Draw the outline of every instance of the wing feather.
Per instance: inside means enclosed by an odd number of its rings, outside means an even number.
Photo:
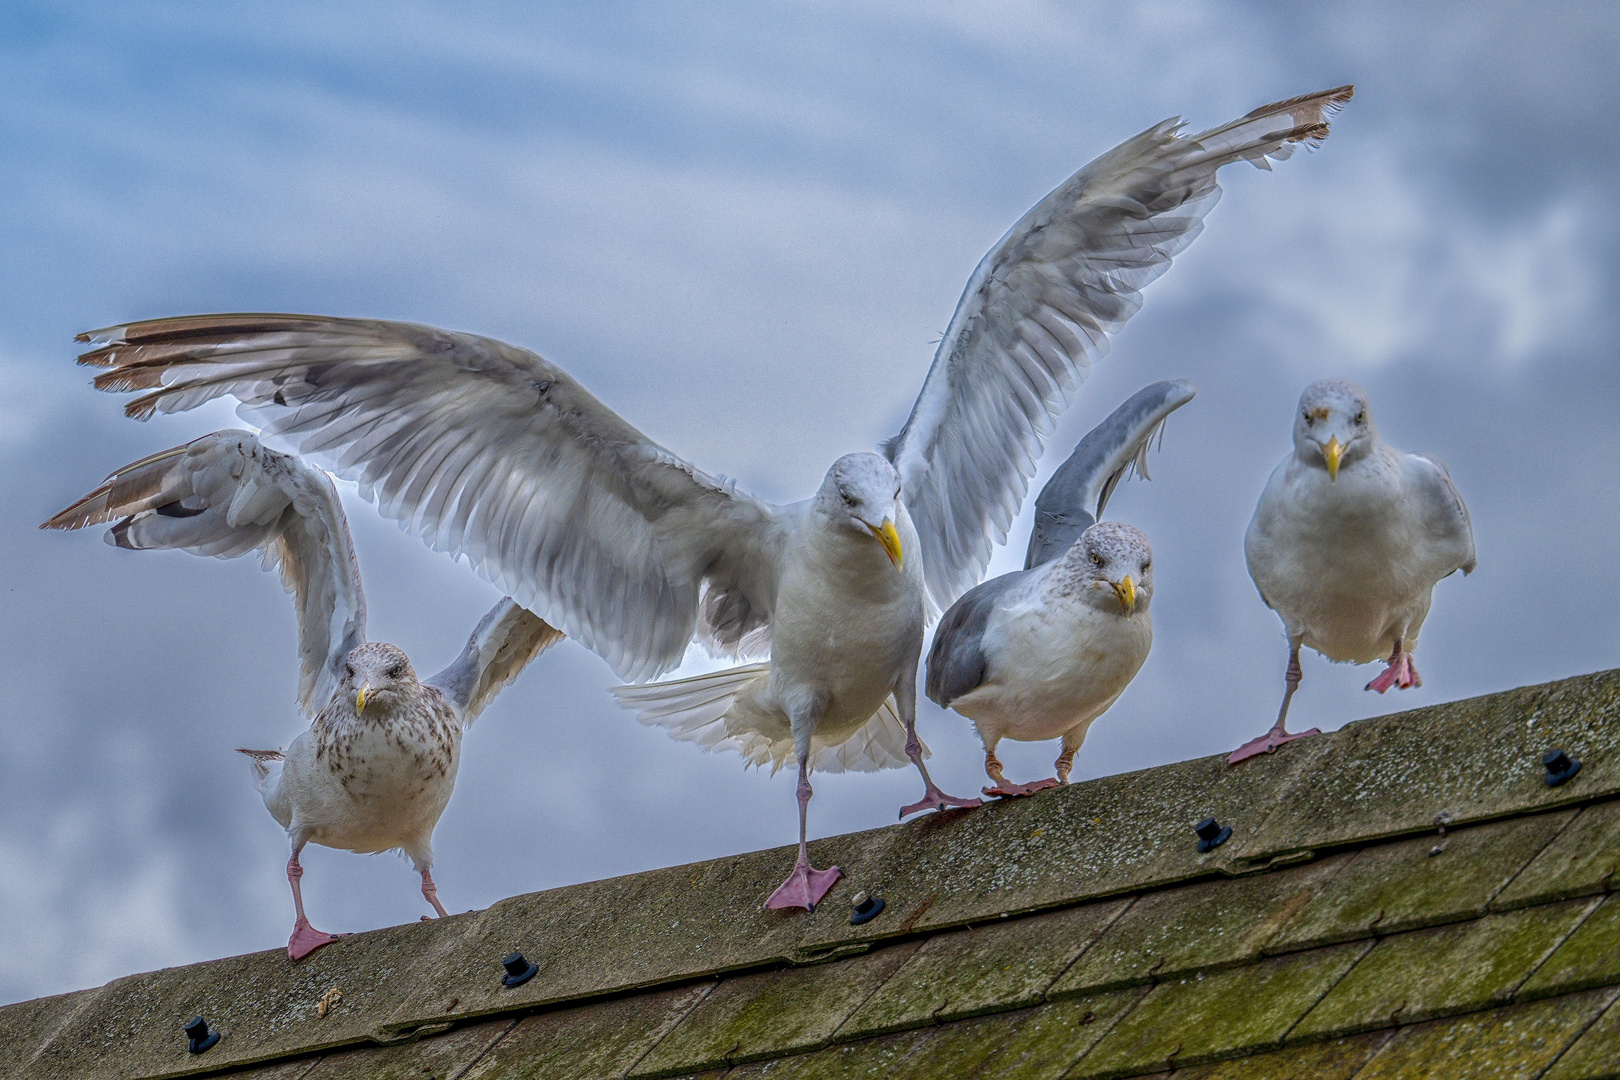
[[[438,687],[459,708],[463,725],[470,725],[499,691],[514,679],[540,653],[563,639],[564,634],[508,598],[504,598],[480,620],[463,652],[454,663],[427,680],[427,685]]]
[[[299,698],[301,709],[312,719],[331,699],[343,659],[365,639],[366,610],[357,564],[344,513],[329,476],[296,458],[264,447],[251,432],[226,429],[133,463],[112,474],[101,486],[45,523],[42,528],[75,529],[114,520],[108,541],[129,549],[181,549],[202,555],[231,559],[255,550],[262,552],[265,569],[279,567],[284,586],[294,595],[298,611],[301,672]]]
[[[238,398],[244,415],[359,485],[364,498],[436,549],[467,558],[475,570],[543,620],[585,643],[627,679],[649,678],[677,664],[695,633],[721,651],[734,650],[768,624],[774,602],[780,528],[770,507],[702,473],[657,445],[608,409],[563,371],[533,353],[491,339],[405,323],[298,315],[186,316],[115,327],[80,336],[95,345],[80,362],[107,369],[95,379],[100,389],[144,392],[125,407],[134,418],[181,410],[223,395]],[[700,600],[706,593],[725,598],[726,627],[701,626]]]
[[[906,504],[918,530],[929,591],[943,610],[982,575],[994,543],[1002,543],[1021,505],[1045,436],[1115,332],[1142,306],[1141,293],[1201,231],[1203,218],[1219,197],[1216,170],[1241,158],[1262,167],[1290,156],[1298,143],[1316,144],[1328,134],[1327,116],[1352,97],[1348,86],[1261,107],[1236,121],[1191,137],[1182,137],[1179,119],[1162,122],[1093,161],[1032,208],[980,262],[964,292],[911,414],[901,432],[882,447],[901,475]]]
[[[1116,486],[1133,470],[1148,479],[1147,456],[1155,437],[1161,435],[1169,414],[1192,399],[1197,389],[1188,380],[1170,380],[1153,383],[1134,394],[1084,437],[1043,488],[1036,500],[1035,519],[1026,558],[1025,570],[1060,557],[1083,531],[1099,518]]]

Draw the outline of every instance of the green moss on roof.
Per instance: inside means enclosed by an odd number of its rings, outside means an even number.
[[[840,863],[848,877],[815,914],[771,912],[762,903],[792,852],[779,849],[511,898],[484,911],[352,936],[295,965],[279,950],[128,977],[92,990],[0,1008],[0,1074],[9,1077],[166,1077],[211,1072],[273,1080],[366,1077],[577,1080],[698,1076],[745,1080],[857,1077],[1093,1078],[1164,1075],[1184,1080],[1515,1077],[1578,1080],[1620,1076],[1620,898],[1607,897],[1620,856],[1620,673],[1607,672],[1353,724],[1232,769],[1218,756],[1080,784],[1023,799],[814,843],[815,860]],[[188,1056],[178,1025],[201,1011],[225,1036],[206,1056]],[[1586,763],[1569,785],[1542,784],[1539,755],[1556,744]],[[499,984],[499,957],[516,947],[540,965],[539,976],[515,990]],[[1231,841],[1209,854],[1195,852],[1191,824],[1210,813],[1235,828]],[[889,907],[869,924],[849,926],[847,898],[860,889],[883,895]],[[316,1003],[334,986],[344,1000],[322,1017]]]

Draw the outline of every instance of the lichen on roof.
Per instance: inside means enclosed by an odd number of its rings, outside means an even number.
[[[482,911],[351,936],[294,965],[282,949],[131,976],[94,989],[0,1008],[0,1074],[9,1077],[162,1077],[212,1073],[278,1080],[336,1077],[566,1078],[710,1076],[739,1080],[827,1077],[1131,1077],[1175,1073],[1178,1079],[1484,1077],[1596,1080],[1620,1074],[1620,899],[1609,895],[1620,852],[1620,672],[1605,672],[1351,724],[1232,769],[1218,756],[1087,782],[1021,799],[814,843],[816,860],[841,864],[848,878],[813,915],[762,908],[789,851],[778,849],[509,898]],[[1561,787],[1544,783],[1541,755],[1554,746],[1583,761],[1581,773]],[[223,1036],[206,1054],[189,1055],[180,1026],[200,1012]],[[501,958],[516,949],[539,965],[539,975],[515,989],[500,984]],[[1229,842],[1199,854],[1191,826],[1206,815],[1233,827]],[[880,917],[851,926],[848,898],[861,889],[887,901]]]

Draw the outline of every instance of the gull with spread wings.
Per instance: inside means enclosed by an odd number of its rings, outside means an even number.
[[[227,429],[122,467],[94,491],[40,527],[71,530],[116,520],[105,539],[130,550],[178,549],[225,559],[259,551],[267,569],[277,566],[298,607],[301,665],[299,705],[313,723],[286,751],[245,750],[268,811],[287,830],[293,849],[286,868],[297,915],[287,952],[295,961],[337,938],[312,927],[302,906],[300,853],[308,842],[365,853],[401,849],[421,876],[421,891],[439,917],[446,915],[432,877],[432,833],[453,791],[463,731],[498,692],[562,634],[508,598],[482,618],[458,660],[436,675],[420,682],[404,651],[390,644],[365,640],[366,606],[346,519],[329,476],[294,457],[263,447],[251,432]]]
[[[359,484],[364,497],[436,548],[467,557],[477,572],[638,682],[676,667],[693,637],[723,656],[769,651],[769,663],[624,694],[645,716],[709,746],[735,746],[755,761],[796,759],[801,830],[796,869],[767,902],[774,907],[813,906],[839,875],[810,868],[804,836],[812,767],[881,768],[912,761],[923,775],[925,795],[908,810],[961,805],[929,781],[914,723],[917,669],[926,621],[979,579],[1018,511],[1045,434],[1116,330],[1141,307],[1141,292],[1194,237],[1219,194],[1216,170],[1241,159],[1262,167],[1328,135],[1327,117],[1353,94],[1344,87],[1265,106],[1236,121],[1187,138],[1175,118],[1156,125],[1091,162],[1032,208],[983,259],[969,281],[907,423],[880,451],[840,457],[809,501],[772,506],[713,478],[642,435],[556,366],[529,351],[484,337],[401,323],[295,315],[208,315],[155,320],[93,331],[81,362],[109,369],[95,380],[99,389],[142,392],[125,409],[133,417],[184,410],[225,394],[239,399],[243,415]]]

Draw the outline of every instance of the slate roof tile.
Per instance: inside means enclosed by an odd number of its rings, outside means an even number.
[[[1383,939],[1300,1023],[1293,1036],[1305,1038],[1348,1034],[1490,1007],[1510,1000],[1515,989],[1566,939],[1593,908],[1595,901],[1582,899],[1487,916],[1477,920],[1389,936]]]
[[[761,903],[793,856],[788,847],[510,898],[480,912],[351,936],[293,965],[281,949],[124,978],[97,989],[0,1008],[0,1077],[169,1077],[205,1072],[274,1080],[407,1076],[459,1080],[691,1077],[763,1080],[839,1077],[1083,1078],[1175,1074],[1175,1080],[1381,1080],[1388,1077],[1620,1078],[1620,898],[1606,899],[1620,849],[1620,672],[1605,672],[1357,723],[1232,769],[1218,756],[1075,785],[1036,796],[813,843],[815,860],[840,863],[848,878],[814,914],[768,911]],[[1558,744],[1586,763],[1574,781],[1554,789],[1541,782],[1540,754]],[[199,1011],[226,1037],[204,1056],[188,1055],[178,1026]],[[1207,855],[1194,850],[1191,824],[1207,814],[1234,826],[1232,840]],[[499,958],[515,947],[538,963],[540,974],[515,990],[500,985]],[[889,908],[871,923],[850,927],[848,899],[858,888],[885,896]],[[317,1003],[334,988],[343,999],[322,1016]]]
[[[1353,943],[1265,959],[1252,964],[1208,974],[1192,975],[1155,986],[1067,1076],[1093,1078],[1129,1076],[1255,1052],[1278,1045],[1297,1021],[1331,990],[1369,949],[1371,943]]]
[[[1613,888],[1616,871],[1620,866],[1620,800],[1586,806],[1546,849],[1500,893],[1491,906],[1503,910],[1514,907],[1600,893]]]

